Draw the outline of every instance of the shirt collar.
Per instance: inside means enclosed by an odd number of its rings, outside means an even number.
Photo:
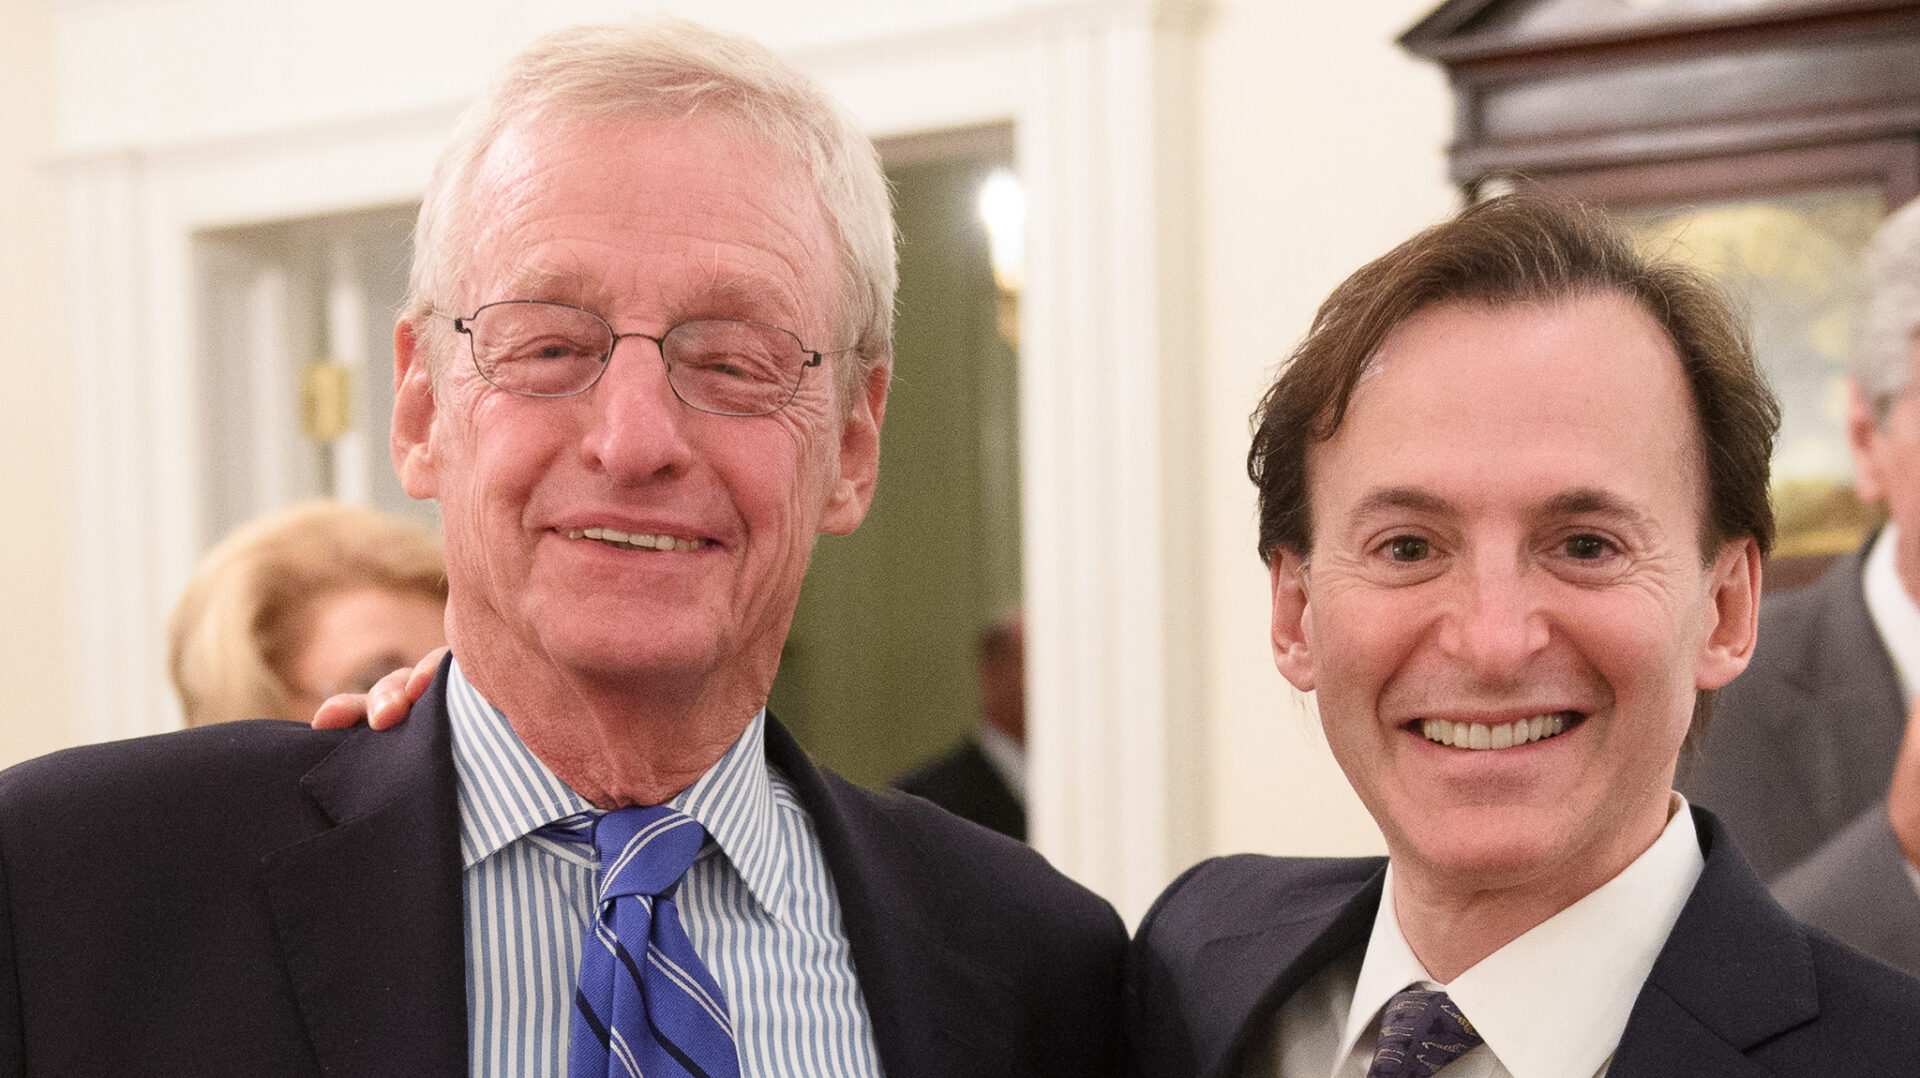
[[[1670,821],[1654,844],[1612,880],[1509,943],[1444,986],[1434,981],[1410,949],[1392,913],[1392,866],[1388,868],[1385,895],[1376,916],[1345,1027],[1340,1059],[1371,1035],[1379,1013],[1394,994],[1411,984],[1443,988],[1484,1038],[1488,1048],[1514,1078],[1597,1073],[1615,1050],[1637,997],[1704,866],[1696,829],[1684,798],[1675,793]]]
[[[1895,562],[1895,552],[1898,536],[1897,527],[1890,521],[1875,539],[1869,552],[1863,574],[1863,585],[1868,612],[1881,641],[1886,646],[1895,667],[1906,701],[1911,705],[1920,686],[1920,611],[1900,580]]]
[[[978,727],[977,736],[982,751],[989,763],[1019,801],[1025,803],[1026,767],[1025,753],[1023,746],[995,727],[983,723]]]
[[[463,868],[469,868],[534,831],[565,816],[590,810],[594,807],[555,776],[518,736],[507,718],[470,684],[456,660],[451,668],[447,694],[457,786]],[[778,919],[788,875],[787,853],[779,838],[775,795],[764,750],[765,709],[760,710],[721,760],[667,804],[700,822],[766,913]]]

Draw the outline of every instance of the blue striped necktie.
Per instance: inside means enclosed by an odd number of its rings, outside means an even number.
[[[569,1078],[739,1078],[740,1068],[729,1015],[720,988],[698,957],[683,930],[671,895],[701,850],[707,833],[697,821],[666,806],[622,808],[597,817],[574,815],[540,830],[557,839],[592,842],[600,858],[598,917],[585,934],[570,1040]]]

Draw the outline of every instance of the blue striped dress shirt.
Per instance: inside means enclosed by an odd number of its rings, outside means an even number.
[[[811,821],[787,780],[765,760],[762,710],[722,760],[668,804],[699,821],[712,837],[675,894],[685,931],[725,994],[735,1029],[743,1078],[862,1078],[881,1075],[869,1016],[854,972],[837,896]],[[552,774],[523,744],[506,720],[462,675],[456,662],[447,689],[461,826],[471,1075],[491,1078],[565,1075],[573,996],[583,933],[593,914],[597,869],[593,849],[531,833],[550,822],[593,807]]]

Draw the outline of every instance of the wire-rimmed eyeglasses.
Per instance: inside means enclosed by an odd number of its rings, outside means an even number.
[[[602,377],[620,340],[635,337],[653,341],[659,348],[670,387],[678,399],[698,411],[731,416],[763,416],[779,411],[794,398],[807,368],[819,366],[824,356],[851,349],[808,350],[794,333],[772,325],[740,319],[698,319],[676,323],[659,336],[640,333],[617,333],[602,316],[578,306],[548,301],[512,300],[484,304],[468,317],[451,316],[456,331],[467,335],[476,369],[491,385],[529,397],[566,397],[586,392]]]

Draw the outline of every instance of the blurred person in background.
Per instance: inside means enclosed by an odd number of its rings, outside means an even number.
[[[401,516],[324,499],[300,502],[247,523],[230,534],[203,558],[169,620],[169,672],[189,727],[250,718],[307,719],[327,696],[340,692],[364,692],[384,671],[410,663],[446,643],[443,621],[447,587],[441,540],[434,530]]]
[[[1016,610],[979,632],[976,650],[976,674],[980,698],[981,723],[958,747],[897,777],[892,786],[928,800],[964,818],[1023,841],[1027,835],[1025,796],[1024,628],[1022,616]]]
[[[1750,668],[1722,692],[1698,762],[1680,788],[1722,819],[1787,910],[1875,957],[1920,977],[1920,727],[1908,716],[1920,694],[1920,401],[1912,391],[1920,357],[1920,200],[1915,200],[1884,221],[1862,258],[1863,306],[1850,360],[1847,424],[1859,499],[1887,506],[1888,524],[1806,587],[1769,596],[1762,607],[1759,642]]]

